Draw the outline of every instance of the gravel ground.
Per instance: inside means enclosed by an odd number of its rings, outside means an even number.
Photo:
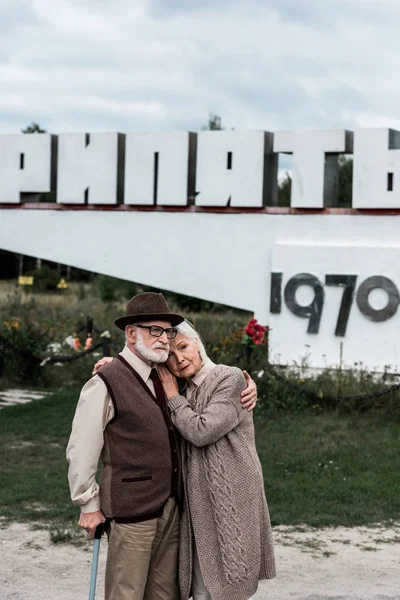
[[[368,528],[341,528],[318,530],[302,528],[274,528],[278,575],[274,581],[261,583],[254,600],[400,600],[400,524],[389,528],[378,527]],[[88,543],[78,547],[69,544],[51,544],[48,531],[34,530],[27,524],[14,523],[0,529],[0,600],[86,600],[88,595],[91,559],[91,548]],[[103,598],[103,583],[107,541],[103,540],[100,555],[97,598]]]

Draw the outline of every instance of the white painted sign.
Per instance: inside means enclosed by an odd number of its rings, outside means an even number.
[[[351,241],[345,244],[329,243],[278,243],[272,247],[272,258],[270,320],[273,360],[281,364],[305,362],[315,367],[339,366],[348,367],[365,365],[374,370],[397,370],[399,366],[400,350],[398,335],[400,324],[400,272],[398,266],[400,259],[400,245],[389,246],[357,244]]]
[[[184,132],[160,133],[127,133],[62,134],[57,137],[40,134],[0,136],[0,204],[14,204],[25,200],[19,194],[56,191],[58,204],[114,205],[120,203],[136,206],[172,206],[181,207],[193,204],[203,207],[259,208],[277,203],[277,169],[279,152],[293,154],[291,204],[292,208],[319,209],[336,205],[339,155],[353,153],[353,133],[345,130],[270,132],[259,131],[204,131],[197,134]],[[365,129],[354,132],[354,207],[359,209],[400,208],[400,132],[389,129]],[[51,191],[51,164],[57,160],[57,187]]]
[[[279,152],[293,153],[293,208],[321,209],[333,203],[338,155],[351,152],[353,133],[342,130],[322,132],[220,132],[145,134],[81,134],[0,136],[0,248],[65,264],[252,311],[260,322],[271,327],[271,355],[278,364],[300,363],[306,359],[311,367],[363,364],[368,368],[397,370],[400,357],[398,334],[400,314],[400,219],[397,215],[335,214],[273,214],[261,208],[276,201],[277,160]],[[354,206],[359,209],[400,208],[400,133],[389,129],[357,130],[354,136]],[[50,192],[57,176],[57,204],[25,204],[25,194]]]
[[[300,363],[305,357],[311,366],[350,366],[362,362],[366,368],[384,370],[389,364],[392,371],[398,368],[400,356],[398,294],[400,290],[400,218],[392,216],[326,215],[221,214],[198,212],[91,210],[33,210],[0,208],[0,245],[2,249],[37,257],[252,311],[260,322],[271,327],[271,355],[278,364]]]

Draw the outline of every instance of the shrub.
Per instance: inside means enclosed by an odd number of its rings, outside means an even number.
[[[41,361],[49,340],[46,332],[32,325],[25,325],[20,321],[15,320],[8,324],[0,324],[0,376],[12,382],[36,384],[40,383],[42,374],[40,366]]]
[[[100,299],[104,302],[112,302],[118,299],[118,287],[115,278],[104,275],[97,275],[96,282]]]
[[[268,346],[260,337],[261,330],[248,322],[251,315],[242,311],[188,313],[171,302],[170,310],[183,312],[199,332],[209,355],[214,362],[237,366],[248,371],[257,383],[259,399],[259,411],[310,411],[316,413],[323,411],[357,412],[376,411],[395,417],[400,416],[400,392],[392,392],[385,396],[356,399],[355,395],[370,393],[386,388],[391,381],[388,374],[377,375],[369,372],[359,364],[349,371],[326,369],[320,372],[312,371],[305,365],[283,368],[270,365],[268,359]],[[130,297],[137,289],[128,287],[128,282],[108,278],[109,289],[118,290],[117,300],[105,303],[95,294],[99,287],[89,286],[79,290],[79,285],[72,286],[63,294],[30,295],[18,289],[0,304],[0,376],[3,380],[0,385],[18,384],[54,387],[82,386],[90,378],[93,365],[101,354],[100,349],[98,355],[90,354],[70,363],[49,363],[41,368],[40,364],[49,353],[48,345],[55,342],[61,344],[76,332],[84,346],[88,316],[94,319],[94,344],[100,340],[100,334],[107,329],[111,334],[114,351],[119,351],[124,346],[124,334],[113,325],[114,320],[125,312],[126,298],[122,297],[124,293]],[[302,393],[305,388],[313,392],[312,397]],[[75,352],[63,346],[61,353]],[[283,383],[280,379],[281,375],[286,378]]]
[[[138,293],[138,286],[133,282],[119,279],[105,275],[98,275],[96,278],[96,284],[99,296],[102,301],[108,303],[123,300],[128,300]]]
[[[128,281],[122,281],[121,286],[122,299],[129,300],[138,293],[138,287],[136,283]]]
[[[58,271],[44,264],[40,269],[35,269],[27,274],[34,277],[33,290],[40,293],[57,290],[57,285],[60,280],[60,276]]]

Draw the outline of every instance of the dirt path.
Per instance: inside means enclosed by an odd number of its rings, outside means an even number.
[[[389,600],[400,599],[400,525],[389,528],[342,528],[318,530],[275,528],[277,563],[279,572],[277,580],[262,583],[254,600]],[[13,524],[0,530],[0,600],[86,600],[88,596],[91,556],[90,546],[77,547],[67,544],[54,545],[50,542],[48,531],[33,530],[26,524]],[[102,599],[106,543],[102,541],[97,599]]]

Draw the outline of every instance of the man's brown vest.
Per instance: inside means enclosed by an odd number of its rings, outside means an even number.
[[[107,517],[129,521],[140,521],[160,516],[165,503],[171,495],[176,495],[180,476],[179,454],[175,431],[170,419],[166,405],[160,406],[148,387],[138,374],[123,357],[119,356],[104,367],[98,374],[106,385],[114,405],[115,417],[106,427],[104,433],[104,445],[101,457],[103,467],[100,482],[100,494],[101,510]]]

